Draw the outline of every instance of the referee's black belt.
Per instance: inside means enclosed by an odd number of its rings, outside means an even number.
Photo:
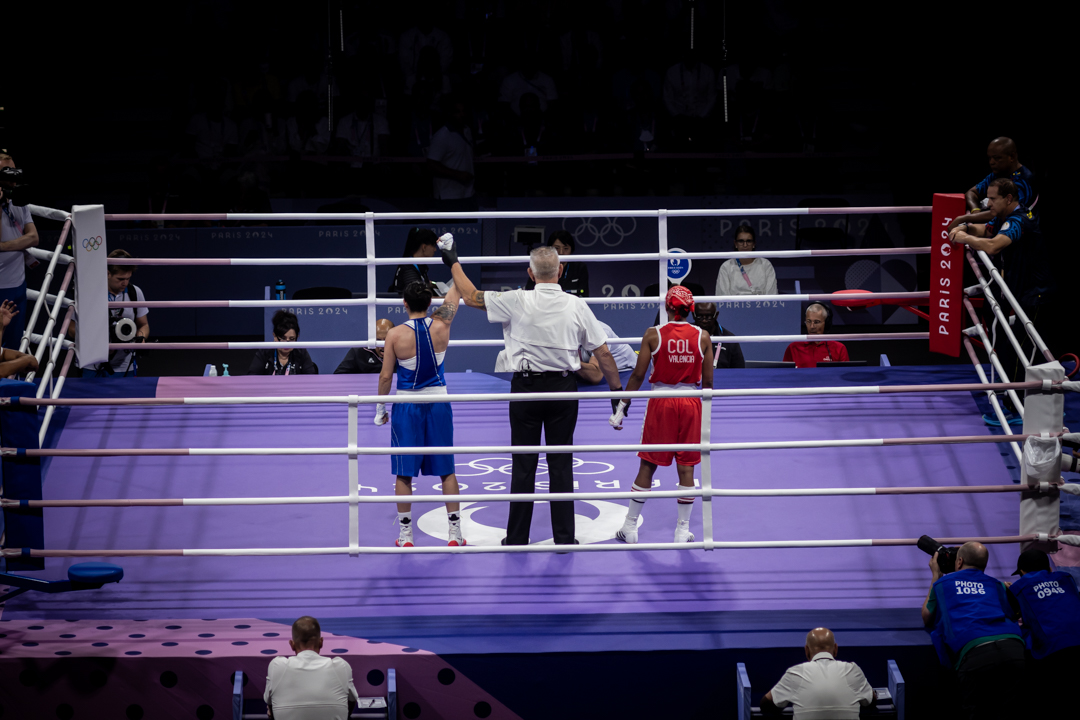
[[[516,378],[538,378],[547,377],[551,378],[562,377],[564,378],[570,375],[572,371],[566,370],[562,371],[522,371],[514,372],[513,375]]]

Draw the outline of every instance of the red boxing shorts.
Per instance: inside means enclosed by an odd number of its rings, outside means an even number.
[[[701,442],[701,428],[702,406],[700,398],[652,398],[647,401],[641,439],[641,444],[696,444]],[[699,451],[656,451],[638,453],[639,458],[659,466],[670,466],[674,457],[677,464],[690,466],[700,464],[701,459]]]

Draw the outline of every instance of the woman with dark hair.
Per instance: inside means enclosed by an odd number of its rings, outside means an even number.
[[[257,350],[248,371],[248,375],[280,375],[319,374],[307,350],[300,348],[265,348]],[[287,343],[294,343],[298,340],[299,330],[297,315],[284,309],[277,311],[272,318],[273,333],[276,340]]]
[[[571,262],[565,262],[563,272],[558,281],[564,292],[581,297],[589,297],[589,282],[587,266],[585,263]],[[557,230],[548,237],[547,246],[554,247],[559,256],[568,256],[574,254],[576,247],[575,239],[572,234],[565,230]],[[526,287],[527,291],[535,288],[535,283],[530,279]]]
[[[409,231],[403,256],[407,258],[429,258],[435,256],[437,245],[437,237],[431,229],[414,227]],[[431,287],[428,277],[427,265],[415,263],[398,265],[393,282],[389,288],[389,292],[403,293],[405,288],[414,282],[420,281],[427,287]]]

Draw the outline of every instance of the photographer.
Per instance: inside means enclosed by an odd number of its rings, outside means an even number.
[[[1038,549],[1030,549],[1020,554],[1014,574],[1022,577],[1009,586],[1009,599],[1017,615],[1021,617],[1022,631],[1034,661],[1031,668],[1034,685],[1042,691],[1036,693],[1041,702],[1047,703],[1046,716],[1052,715],[1055,709],[1050,705],[1060,702],[1056,690],[1066,686],[1080,658],[1080,592],[1073,577],[1066,572],[1052,571],[1048,555]]]
[[[143,343],[147,341],[149,334],[148,310],[145,306],[136,308],[110,309],[110,343],[125,342]],[[141,289],[130,282],[136,266],[109,263],[108,268],[108,298],[110,302],[145,302],[145,297]],[[134,351],[116,350],[111,355],[109,361],[85,366],[83,371],[97,377],[106,377],[118,374],[125,377],[137,375],[137,364]],[[109,260],[121,260],[133,257],[123,249],[115,249],[108,254]],[[130,333],[134,327],[134,336]]]
[[[16,170],[12,157],[6,153],[0,152],[0,244],[0,301],[12,301],[18,310],[4,335],[2,347],[17,350],[20,346],[24,328],[26,297],[25,264],[34,262],[23,251],[31,247],[36,247],[39,241],[38,234],[27,207],[17,205],[16,191],[21,184],[21,171]]]
[[[989,558],[988,548],[978,542],[967,542],[955,554],[955,571],[948,567],[949,552],[943,548],[932,554],[929,565],[934,578],[921,612],[924,626],[928,629],[942,664],[950,666],[956,670],[959,694],[965,718],[1013,718],[1026,716],[1019,709],[1024,684],[1025,654],[1020,628],[1014,620],[1005,584],[983,573]]]

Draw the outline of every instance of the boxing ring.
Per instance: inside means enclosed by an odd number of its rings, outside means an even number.
[[[993,346],[978,322],[963,340],[974,365],[717,371],[713,390],[617,392],[583,387],[575,443],[575,493],[547,494],[542,457],[536,495],[509,495],[511,456],[547,449],[510,445],[505,403],[553,398],[510,393],[508,376],[480,372],[447,374],[448,396],[378,396],[375,375],[66,380],[73,350],[59,359],[70,308],[70,267],[56,296],[46,287],[32,298],[49,313],[49,329],[27,339],[45,361],[36,393],[1,399],[5,407],[30,406],[40,410],[42,447],[3,447],[4,456],[43,462],[43,500],[3,499],[3,505],[45,512],[44,548],[4,547],[5,557],[48,558],[52,573],[82,558],[123,558],[126,580],[93,593],[19,596],[3,609],[4,622],[42,622],[41,639],[0,649],[21,658],[87,650],[48,635],[53,623],[79,616],[107,620],[113,629],[182,618],[258,618],[260,622],[289,622],[299,614],[313,614],[332,632],[440,652],[576,652],[603,649],[674,649],[742,642],[768,647],[790,641],[808,611],[853,634],[887,626],[914,645],[927,642],[913,615],[928,587],[927,559],[913,547],[924,532],[950,544],[972,539],[994,544],[989,573],[1008,576],[1022,542],[1054,546],[1059,478],[1025,473],[1021,448],[1030,436],[1060,436],[1062,393],[1075,389],[1024,315],[1019,321],[1048,362],[1039,366],[1021,354],[1028,377],[1013,383],[990,353],[998,383],[988,381],[971,340]],[[456,454],[466,547],[447,547],[439,478],[418,478],[414,485],[415,548],[394,548],[395,513],[388,430],[373,425],[374,402],[453,402],[456,447],[413,451]],[[289,306],[359,305],[367,307],[368,339],[298,343],[294,347],[374,347],[375,306],[401,303],[375,297],[374,267],[401,261],[376,255],[373,224],[380,219],[428,219],[435,215],[371,214],[316,217],[365,220],[367,258],[199,259],[139,258],[129,264],[353,264],[366,267],[368,296],[352,300],[288,301]],[[678,490],[673,471],[660,470],[644,509],[636,546],[615,542],[638,466],[636,450],[702,450],[693,490]],[[661,396],[702,397],[704,421],[700,445],[643,446],[632,441],[644,398]],[[574,256],[579,261],[657,260],[664,289],[669,254],[665,218],[679,214],[796,214],[929,212],[921,207],[562,213],[556,215],[655,217],[661,229],[659,253]],[[536,500],[532,544],[504,547],[505,501]],[[552,545],[547,501],[576,500],[578,546]],[[701,497],[690,518],[698,542],[670,543],[679,496]],[[920,253],[930,248],[759,252],[755,257]],[[158,301],[137,304],[154,307],[280,307],[283,301]],[[987,257],[970,256],[980,284],[965,293],[971,298],[1003,282]],[[284,343],[153,343],[139,350],[279,347]],[[620,434],[607,425],[612,397],[638,399]],[[843,300],[924,302],[924,293],[845,293]],[[293,215],[152,216],[157,219],[301,220],[317,216]],[[926,341],[927,333],[830,334],[842,343],[882,338]],[[995,393],[1008,392],[1025,420],[1022,431],[1011,430]],[[974,394],[985,394],[1005,433],[993,434],[981,420]],[[799,334],[713,338],[724,342],[801,341]],[[452,336],[450,353],[501,342]],[[461,258],[462,265],[528,261],[519,256]],[[837,300],[834,294],[780,296],[786,300]],[[748,255],[726,251],[678,256],[727,258]],[[552,215],[551,213],[474,213],[467,217]],[[245,637],[251,652],[280,651]],[[998,330],[1019,348],[1007,321]],[[56,247],[49,266],[69,261]],[[639,343],[641,338],[609,338],[609,343]],[[657,302],[651,298],[620,298],[620,302]],[[152,217],[113,215],[109,221]],[[493,716],[515,717],[505,706]]]

